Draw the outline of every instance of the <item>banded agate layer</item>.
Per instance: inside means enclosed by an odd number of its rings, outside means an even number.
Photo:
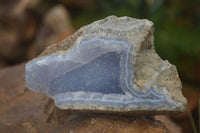
[[[180,91],[178,89],[178,96],[174,96],[175,93],[171,93],[171,89],[168,82],[165,81],[166,70],[170,70],[169,73],[174,71],[176,76],[176,69],[166,61],[162,61],[157,55],[152,47],[149,48],[148,45],[151,46],[151,40],[146,40],[148,44],[140,44],[143,42],[126,40],[122,37],[127,36],[131,36],[132,32],[128,32],[123,36],[115,37],[117,30],[125,24],[118,22],[114,22],[118,24],[118,28],[111,25],[111,27],[101,26],[107,29],[111,28],[115,31],[105,34],[99,34],[100,31],[96,29],[98,33],[88,32],[82,33],[82,38],[78,37],[73,44],[67,48],[69,49],[61,49],[46,55],[42,55],[26,64],[26,85],[33,91],[43,93],[49,96],[55,100],[55,105],[60,108],[63,109],[104,112],[119,112],[123,113],[130,112],[135,113],[139,111],[146,113],[150,112],[154,114],[157,113],[162,114],[168,112],[179,112],[184,110],[186,103]],[[132,23],[124,21],[127,23],[132,24],[134,31],[143,25],[137,22]],[[154,57],[156,61],[150,62],[148,55]],[[97,24],[102,25],[109,22],[107,22]],[[127,24],[124,30],[127,30]],[[85,30],[90,27],[90,24]],[[142,31],[140,34],[144,34]]]

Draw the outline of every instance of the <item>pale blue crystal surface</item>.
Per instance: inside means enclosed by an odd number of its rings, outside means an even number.
[[[130,82],[130,74],[134,72],[134,70],[130,70],[129,62],[130,60],[130,54],[131,46],[126,42],[121,40],[101,38],[91,38],[83,41],[69,49],[65,52],[57,53],[43,57],[37,58],[26,65],[26,84],[31,90],[44,93],[55,99],[56,105],[59,105],[69,103],[103,104],[117,106],[126,106],[130,104],[138,105],[139,104],[145,104],[153,106],[159,103],[165,103],[164,96],[157,93],[151,88],[146,94],[137,93],[131,85]]]

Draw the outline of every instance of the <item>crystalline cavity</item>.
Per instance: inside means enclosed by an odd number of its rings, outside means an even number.
[[[151,33],[152,24],[150,21],[127,18],[117,18],[113,16],[93,23],[81,29],[70,38],[50,47],[39,57],[30,62],[26,66],[26,83],[29,89],[46,94],[54,99],[56,106],[62,109],[94,110],[108,112],[132,112],[141,111],[154,113],[175,112],[183,111],[185,107],[186,102],[180,90],[175,90],[176,95],[170,90],[176,87],[180,87],[179,82],[175,81],[176,86],[174,84],[171,89],[170,84],[162,85],[164,78],[157,79],[165,70],[173,70],[171,65],[167,62],[163,62],[157,55],[154,50],[152,42],[152,31]],[[147,53],[154,58],[155,58],[156,62],[149,66],[148,60],[143,53]],[[145,67],[149,70],[149,74],[144,79]],[[176,70],[174,70],[174,74],[176,75]],[[143,60],[146,62],[142,65]],[[153,65],[157,63],[159,65]]]

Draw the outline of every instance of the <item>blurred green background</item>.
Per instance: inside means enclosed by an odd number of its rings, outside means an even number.
[[[102,19],[110,15],[122,16],[126,16],[143,19],[147,19],[151,20],[154,24],[154,38],[155,46],[156,50],[162,59],[167,59],[171,63],[176,65],[178,69],[181,78],[184,82],[192,84],[195,86],[200,86],[200,0],[85,0],[83,1],[79,0],[75,1],[71,0],[52,0],[51,2],[47,3],[43,0],[43,2],[46,7],[50,7],[56,3],[60,3],[64,4],[69,11],[72,25],[77,29],[92,22],[97,20]]]
[[[200,0],[137,0],[96,0],[94,6],[90,6],[86,8],[71,8],[70,11],[75,14],[71,16],[72,20],[72,24],[77,28],[81,27],[81,26],[103,18],[110,15],[123,16],[128,16],[136,18],[144,19],[148,19],[154,22],[155,31],[154,31],[155,47],[162,59],[166,59],[177,66],[182,80],[188,82],[199,85],[200,83]]]
[[[186,97],[188,101],[188,105],[194,117],[195,123],[197,125],[199,117],[198,112],[199,105],[198,104],[200,93],[200,0],[0,0],[0,67],[2,71],[6,70],[8,66],[16,65],[20,63],[28,61],[38,56],[46,47],[63,39],[74,33],[80,27],[111,15],[115,15],[119,17],[123,16],[127,16],[142,19],[150,19],[154,24],[154,42],[156,50],[162,59],[170,60],[168,61],[177,66],[178,71],[183,84],[183,93]],[[180,125],[184,132],[185,133],[190,133],[192,129],[191,122],[189,119],[187,111],[179,115],[171,117],[173,121]],[[9,75],[11,73],[5,73]]]
[[[166,59],[177,66],[181,78],[184,82],[199,86],[200,84],[200,0],[0,0],[0,37],[1,35],[0,44],[0,67],[10,65],[16,64],[25,60],[29,60],[33,58],[47,46],[56,42],[55,36],[63,32],[61,26],[65,31],[69,32],[59,39],[63,39],[71,34],[82,26],[89,24],[96,20],[102,19],[110,15],[122,16],[126,16],[143,19],[148,19],[153,21],[155,29],[154,33],[155,37],[155,46],[156,50],[162,59]],[[40,43],[40,48],[36,48],[37,53],[29,59],[30,51],[30,47],[32,48],[35,43],[36,47]],[[63,7],[53,8],[60,4]],[[63,6],[68,15],[66,17]],[[69,19],[66,21],[61,18]]]

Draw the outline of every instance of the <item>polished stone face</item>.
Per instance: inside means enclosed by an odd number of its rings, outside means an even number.
[[[131,47],[124,41],[110,39],[100,38],[91,38],[93,39],[84,40],[78,45],[70,49],[67,53],[50,55],[45,57],[39,58],[29,63],[26,67],[26,80],[27,86],[31,89],[35,91],[42,92],[54,98],[57,105],[64,104],[68,102],[75,103],[85,103],[108,104],[118,106],[126,106],[129,104],[148,104],[153,106],[160,102],[165,102],[164,97],[160,95],[155,92],[150,88],[148,92],[144,94],[136,92],[130,84],[130,76],[129,76],[132,72],[129,68],[130,53]]]

